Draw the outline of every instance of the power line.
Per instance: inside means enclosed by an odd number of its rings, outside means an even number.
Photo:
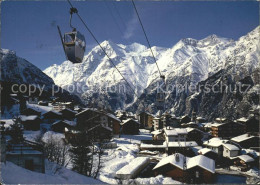
[[[151,48],[151,46],[146,33],[143,25],[138,12],[134,2],[134,0],[132,0],[132,3],[134,7],[136,13],[141,26],[145,36],[147,42],[151,52],[154,60],[158,69],[158,71],[160,75],[160,77],[164,76],[162,75],[158,65],[155,57],[153,52]]]
[[[97,40],[95,36],[84,21],[81,17],[77,11],[76,13],[77,15],[85,27],[94,39],[96,42],[100,47],[107,57],[112,64],[116,69],[118,72],[122,77],[133,92],[137,97],[138,97],[137,93],[135,91],[131,86],[130,84],[122,74],[116,66],[112,60],[108,55],[105,50],[101,45],[98,40]],[[72,8],[74,8],[71,2],[69,1],[71,0],[67,0],[71,7]]]

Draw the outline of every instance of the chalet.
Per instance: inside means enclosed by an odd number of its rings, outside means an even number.
[[[89,137],[95,140],[96,141],[108,141],[112,138],[113,134],[113,129],[110,127],[106,126],[102,124],[99,124],[87,130],[87,133],[88,137]]]
[[[59,112],[54,111],[50,111],[43,114],[43,119],[44,123],[52,123],[58,120],[61,120],[62,118],[62,114]]]
[[[158,130],[163,128],[163,123],[161,118],[157,117],[156,117],[154,118],[153,119],[153,126],[154,130]]]
[[[94,127],[95,126],[101,124],[112,129],[114,135],[119,135],[120,131],[120,122],[122,121],[112,114],[92,108],[87,108],[81,112],[77,114],[76,113],[77,123],[77,127],[82,130],[83,129],[87,130]]]
[[[62,118],[68,120],[74,120],[75,118],[75,114],[76,116],[77,112],[72,110],[68,108],[66,108],[60,111],[61,115],[62,113]]]
[[[177,141],[175,142],[182,141],[186,141],[187,135],[188,134],[186,129],[182,128],[172,128],[168,129],[164,128],[163,131],[164,129],[165,138],[166,142],[170,142]]]
[[[213,160],[216,160],[218,158],[218,154],[214,151],[208,148],[203,148],[199,150],[198,149],[198,154],[201,155],[205,156]]]
[[[209,140],[204,142],[203,143],[204,146],[212,150],[218,154],[218,156],[223,156],[223,144],[229,141],[227,140],[223,140],[219,138],[213,138]]]
[[[204,137],[204,135],[207,135],[202,131],[198,129],[194,128],[187,127],[189,128],[186,128],[187,134],[187,140],[191,141],[195,141],[199,144],[202,144],[202,140]]]
[[[241,171],[246,171],[251,168],[254,164],[252,163],[254,163],[254,159],[251,156],[247,155],[239,155],[241,156],[236,156],[238,157],[234,160],[234,164],[237,166],[241,167],[241,169],[240,167]]]
[[[245,128],[242,124],[231,121],[227,121],[224,123],[216,123],[211,125],[211,133],[213,137],[228,138],[234,137],[242,134],[245,133]]]
[[[252,116],[248,118],[243,117],[236,120],[236,122],[243,124],[245,127],[246,132],[255,132],[259,130],[259,119],[258,121],[257,116]]]
[[[172,128],[168,129],[164,128],[165,142],[166,140],[167,147],[166,149],[168,154],[171,154],[177,152],[185,153],[188,155],[192,155],[193,151],[192,153],[191,147],[198,146],[198,144],[194,141],[186,141],[188,132],[187,131],[185,128]]]
[[[138,114],[138,119],[141,124],[144,128],[148,128],[148,129],[152,128],[153,124],[153,122],[154,116],[151,114],[147,112],[140,112],[142,113]]]
[[[161,174],[164,176],[171,177],[175,180],[182,182],[189,183],[211,183],[213,179],[215,172],[215,161],[206,157],[202,155],[197,156],[190,158],[178,153],[171,155],[162,159],[153,169],[155,173],[155,175]],[[184,167],[184,163],[186,163],[186,170]]]
[[[191,118],[187,115],[183,115],[185,116],[182,116],[180,122],[181,124],[186,123],[187,123],[191,122]]]
[[[75,127],[76,123],[75,121],[63,120],[59,120],[55,122],[51,125],[51,129],[56,132],[63,133],[65,133],[65,128],[72,129]]]
[[[41,120],[37,115],[32,115],[28,116],[24,115],[20,115],[19,117],[22,125],[23,125],[25,130],[32,130],[37,131],[35,130],[40,130],[40,126]]]
[[[122,134],[135,135],[139,134],[139,130],[140,124],[137,120],[131,119],[127,119],[120,123],[121,127],[121,132]]]
[[[232,144],[224,143],[226,144],[222,144],[223,146],[223,157],[230,158],[228,159],[233,159],[237,156],[239,155],[240,149],[236,146]]]
[[[247,148],[247,149],[251,147],[259,147],[259,144],[260,136],[256,134],[252,133],[247,133],[233,138],[231,138],[231,142],[232,142],[242,147],[243,148]]]
[[[27,115],[25,116],[34,115],[41,116],[41,112],[32,108],[27,108],[22,111],[21,112],[22,115]]]
[[[45,164],[44,160],[45,160],[43,152],[33,149],[34,148],[26,144],[22,143],[23,144],[8,144],[6,152],[6,160],[11,162],[17,165],[27,169],[33,171],[41,173],[45,173]]]

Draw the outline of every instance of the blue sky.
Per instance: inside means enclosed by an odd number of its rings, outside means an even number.
[[[206,1],[195,2],[173,1],[136,1],[136,5],[143,23],[151,45],[166,47],[171,47],[183,38],[190,38],[201,39],[209,35],[214,34],[223,37],[237,39],[252,30],[259,25],[259,2],[249,1],[212,2]],[[25,1],[21,2],[17,1],[4,1],[1,5],[1,48],[16,50],[17,55],[26,59],[41,69],[44,69],[55,63],[59,64],[63,62],[65,58],[58,34],[56,25],[60,25],[62,32],[69,31],[69,4],[65,1]],[[102,1],[72,1],[73,5],[78,9],[79,13],[96,36],[99,41],[110,40],[115,43],[128,44],[136,42],[147,45],[146,41],[133,8],[131,1],[120,2],[100,0]],[[94,47],[96,43],[79,20],[77,16],[72,19],[72,24],[86,36],[87,51]]]

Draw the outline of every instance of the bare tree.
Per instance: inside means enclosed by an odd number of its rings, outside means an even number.
[[[63,167],[61,166],[67,167],[70,161],[69,148],[70,148],[68,144],[67,146],[63,140],[58,140],[54,138],[51,135],[43,144],[44,148],[44,152],[46,157],[49,161],[57,164],[57,166],[54,171],[54,173],[55,173]]]

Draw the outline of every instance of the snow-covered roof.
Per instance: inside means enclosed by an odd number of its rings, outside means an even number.
[[[67,111],[77,114],[77,112],[68,108],[66,108],[61,111],[63,111],[67,110]]]
[[[198,155],[198,151],[203,148],[200,146],[193,146],[195,147],[190,147],[195,154]]]
[[[27,120],[31,121],[36,119],[37,118],[39,117],[36,115],[32,115],[28,116],[24,115],[20,115],[19,117],[21,120],[22,121],[29,121]]]
[[[43,106],[34,104],[30,104],[28,103],[26,104],[27,108],[30,108],[38,112],[42,112],[40,113],[43,114],[52,110],[52,106]]]
[[[154,170],[163,166],[167,164],[171,164],[183,170],[184,159],[185,160],[186,160],[187,169],[194,168],[192,167],[198,166],[206,170],[212,172],[210,173],[215,173],[215,161],[206,157],[202,155],[200,155],[190,158],[178,153],[179,154],[174,154],[164,158],[152,169]],[[176,155],[180,156],[177,159]]]
[[[156,135],[158,135],[162,133],[162,130],[156,130],[152,132],[151,133],[151,134]]]
[[[168,142],[168,147],[191,147],[194,146],[192,147],[197,146],[199,145],[194,141],[188,141],[184,142],[186,141],[182,141],[180,142]]]
[[[150,160],[149,157],[136,157],[138,158],[134,158],[128,165],[126,165],[120,169],[120,170],[116,172],[117,175],[122,174],[133,174],[137,171],[138,171],[140,167],[142,167],[147,164],[149,164]]]
[[[211,127],[218,127],[223,125],[227,123],[213,123],[212,122]]]
[[[88,132],[98,127],[101,127],[106,129],[110,131],[113,131],[112,128],[106,126],[102,124],[99,124],[87,130]]]
[[[198,153],[201,153],[203,155],[209,152],[213,152],[216,153],[216,152],[208,148],[203,148],[199,150],[198,149]]]
[[[202,143],[205,144],[203,145],[214,147],[218,147],[222,145],[228,141],[229,140],[223,140],[219,138],[213,138],[209,140]]]
[[[238,157],[238,158],[246,162],[252,162],[255,160],[253,158],[248,155],[241,155],[236,157]]]
[[[49,111],[43,114],[44,115],[48,114],[49,113],[53,113],[57,115],[62,115],[62,113],[52,110],[50,111]]]
[[[255,157],[256,158],[260,156],[260,153],[252,149],[242,149],[241,152],[241,154],[249,154]]]
[[[166,142],[164,142],[164,143],[159,145],[151,144],[142,143],[140,144],[140,148],[166,148],[167,146],[166,147]]]
[[[184,128],[176,128],[168,129],[164,128],[164,131],[167,136],[176,136],[182,134],[187,134],[187,130]]]
[[[236,120],[238,122],[247,122],[249,120],[247,118],[243,117]]]
[[[212,172],[210,173],[215,173],[215,161],[209,158],[202,155],[199,155],[188,159],[187,165],[187,169],[194,168],[192,167],[198,166],[206,170]]]
[[[55,122],[51,125],[54,125],[58,123],[63,122],[67,124],[67,125],[74,126],[76,125],[76,122],[75,121],[63,120],[59,120]]]
[[[231,138],[232,141],[239,142],[244,141],[251,138],[256,137],[252,135],[249,136],[248,134],[244,134],[233,138]]]
[[[205,128],[211,128],[213,123],[209,122],[210,123],[205,123],[203,124]]]
[[[186,130],[188,133],[195,130],[202,133],[204,132],[196,128],[187,127]]]
[[[138,121],[131,118],[130,118],[126,120],[125,120],[121,123],[119,124],[123,125],[128,122],[132,120],[133,121],[137,123],[138,124],[140,124]]]
[[[225,118],[217,118],[214,120],[219,121],[223,121],[221,122],[228,120]]]
[[[229,150],[240,150],[238,147],[232,144],[228,144],[226,143],[222,145]]]
[[[85,109],[77,114],[75,115],[77,116],[85,112],[90,110],[95,112],[101,114],[105,115],[119,122],[121,122],[121,120],[114,115],[110,113],[102,112],[98,110],[95,108],[85,108]]]

